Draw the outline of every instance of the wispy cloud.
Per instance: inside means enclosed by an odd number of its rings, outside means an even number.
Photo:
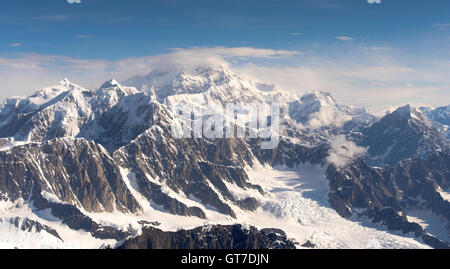
[[[293,32],[295,33],[290,33],[291,36],[299,36],[302,34],[298,32]]]
[[[373,107],[411,103],[413,104],[433,106],[450,104],[450,79],[448,75],[450,68],[449,62],[435,63],[430,63],[428,59],[415,59],[414,63],[406,62],[397,50],[390,49],[382,50],[368,50],[356,47],[349,52],[343,52],[342,55],[322,56],[305,54],[295,61],[297,63],[286,64],[281,61],[275,65],[263,65],[250,62],[233,67],[238,71],[265,82],[278,85],[279,87],[300,93],[313,90],[323,90],[332,93],[338,101],[349,104]]]
[[[356,40],[352,37],[348,36],[336,36],[335,39],[342,41],[351,41]]]
[[[15,43],[13,43],[9,44],[9,47],[20,47],[24,44],[17,42]]]
[[[367,149],[358,146],[353,142],[346,139],[345,136],[336,136],[331,142],[331,147],[329,151],[329,155],[326,159],[329,163],[333,164],[335,167],[340,168],[344,167],[350,163],[353,160],[366,154]]]
[[[94,37],[91,35],[86,35],[80,34],[79,35],[75,35],[74,38],[79,39],[86,39]]]
[[[134,75],[144,75],[155,69],[170,68],[181,65],[187,68],[200,64],[215,65],[227,65],[237,72],[291,91],[300,93],[313,90],[323,90],[331,92],[339,102],[370,107],[403,104],[407,103],[433,105],[442,105],[450,103],[450,79],[448,75],[450,68],[449,62],[436,62],[430,63],[429,59],[417,59],[414,65],[403,61],[401,57],[397,57],[398,51],[390,50],[366,49],[355,45],[355,49],[338,56],[323,56],[318,53],[254,48],[250,47],[236,47],[174,48],[170,53],[145,57],[126,58],[114,61],[108,60],[83,59],[53,55],[21,54],[0,57],[0,80],[2,84],[0,91],[0,98],[15,95],[28,95],[38,88],[51,85],[65,76],[89,89],[96,87],[109,78],[114,77],[119,80],[125,80]]]
[[[145,74],[156,68],[170,68],[178,65],[193,66],[200,64],[219,65],[227,65],[235,59],[280,59],[296,55],[301,52],[295,51],[264,49],[245,47],[228,48],[224,47],[210,47],[208,48],[194,48],[188,49],[174,48],[171,53],[153,56],[121,59],[116,61],[85,59],[80,59],[64,56],[32,54],[18,54],[7,57],[0,57],[0,80],[2,84],[0,91],[0,99],[13,95],[29,95],[37,88],[52,85],[48,82],[54,83],[64,77],[79,81],[84,87],[96,87],[105,80],[114,77],[120,80],[124,80],[136,74]]]
[[[81,0],[68,0],[66,1],[70,4],[81,4]]]
[[[376,51],[388,50],[392,49],[390,47],[378,46],[363,46],[362,49]]]
[[[35,20],[52,21],[63,21],[68,20],[70,19],[69,15],[63,14],[54,14],[56,15],[52,15],[38,16],[31,18]]]
[[[436,27],[450,27],[450,23],[437,23],[433,25]]]

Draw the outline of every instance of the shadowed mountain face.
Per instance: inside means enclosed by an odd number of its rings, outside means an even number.
[[[145,228],[141,235],[126,241],[117,248],[122,249],[295,249],[294,243],[286,239],[286,236],[278,233],[270,229],[259,231],[255,228],[244,229],[241,225],[225,226],[215,226],[209,226],[201,227],[191,230],[183,230],[176,232],[164,232],[155,228]]]
[[[404,159],[416,156],[426,156],[440,149],[444,149],[444,140],[441,133],[437,129],[433,127],[430,121],[420,112],[411,106],[407,105],[385,116],[377,122],[376,122],[369,127],[362,130],[361,146],[368,147],[370,162],[375,164],[382,165],[385,163],[394,164]]]
[[[295,168],[305,163],[326,167],[330,190],[328,195],[331,206],[344,218],[364,216],[391,230],[411,233],[430,246],[444,248],[447,244],[404,216],[410,209],[420,209],[440,218],[448,225],[449,203],[443,196],[450,183],[448,147],[443,137],[446,113],[439,111],[422,113],[409,105],[378,119],[363,109],[338,104],[329,93],[315,92],[300,96],[250,80],[233,72],[227,67],[200,67],[192,69],[155,70],[147,76],[131,78],[128,84],[142,89],[124,86],[113,80],[105,82],[99,89],[88,90],[64,80],[55,86],[41,90],[28,98],[7,99],[0,112],[0,225],[11,225],[23,232],[32,231],[40,235],[48,234],[64,243],[76,232],[94,242],[96,247],[127,239],[143,231],[141,236],[125,241],[124,248],[291,248],[292,244],[278,235],[271,235],[255,229],[245,230],[238,226],[215,226],[210,230],[195,228],[211,222],[227,224],[241,222],[240,217],[248,217],[253,221],[262,213],[271,215],[260,206],[269,198],[274,197],[274,189],[264,188],[249,175],[248,170],[263,166],[278,169],[282,167]],[[280,143],[273,149],[261,149],[261,140],[244,138],[219,139],[193,138],[173,138],[172,127],[177,120],[172,105],[187,104],[197,107],[214,102],[222,104],[237,101],[245,103],[278,102],[281,108]],[[164,221],[188,226],[195,229],[171,233],[149,227]],[[316,245],[308,237],[309,246]]]
[[[39,144],[29,144],[15,147],[8,151],[0,151],[0,191],[8,195],[9,199],[14,201],[20,198],[33,201],[33,190],[40,189],[42,196],[49,200],[62,201],[85,209],[91,212],[112,212],[116,210],[123,212],[137,212],[140,208],[138,204],[127,188],[120,173],[119,168],[100,145],[81,139],[70,140],[64,139],[55,139]]]

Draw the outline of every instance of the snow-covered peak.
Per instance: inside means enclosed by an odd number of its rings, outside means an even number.
[[[225,84],[232,80],[233,74],[229,69],[224,66],[219,67],[213,66],[201,65],[196,67],[188,66],[174,66],[170,68],[156,69],[144,76],[136,76],[129,79],[123,84],[140,88],[153,89],[160,100],[171,95],[182,94],[193,94],[205,92],[213,85],[218,86]]]
[[[428,117],[434,121],[438,122],[445,125],[450,125],[450,106],[442,106],[444,107],[440,107],[433,109],[429,109],[425,111],[423,109],[423,111]]]
[[[413,119],[418,121],[425,122],[427,121],[423,116],[421,112],[417,109],[409,104],[406,105],[402,107],[400,107],[392,113],[392,116],[400,119],[407,120]]]
[[[113,96],[118,97],[135,94],[140,92],[134,87],[129,87],[123,86],[113,78],[103,83],[101,87],[96,91],[97,96],[109,96],[109,97]]]
[[[117,82],[117,80],[113,78],[109,80],[103,83],[103,84],[100,88],[102,89],[107,88],[118,87],[122,86]]]
[[[354,116],[363,112],[354,108],[340,105],[336,103],[336,102],[330,93],[319,91],[314,91],[304,95],[297,101],[290,103],[289,108],[289,114],[291,118],[304,125],[312,129],[316,129],[325,126],[330,126],[341,127],[346,122],[351,120]]]
[[[299,99],[305,103],[319,103],[322,105],[336,105],[336,102],[330,93],[322,91],[317,91],[317,90],[306,94]]]
[[[6,100],[1,109],[0,114],[9,114],[15,111],[17,113],[29,113],[37,109],[41,106],[51,101],[62,94],[66,92],[73,91],[88,91],[77,84],[71,83],[68,79],[64,79],[56,84],[55,85],[37,90],[35,93],[28,97],[20,97],[10,98]]]
[[[68,78],[65,78],[59,82],[58,81],[58,85],[63,85],[70,84],[71,83]]]
[[[260,102],[264,100],[266,95],[273,94],[278,90],[274,87],[251,79],[236,73],[227,65],[208,65],[207,64],[186,66],[182,65],[176,65],[153,70],[148,74],[144,76],[135,76],[124,82],[124,85],[134,86],[147,93],[154,93],[159,102],[170,104],[178,103],[183,101],[187,103],[203,103],[218,102],[222,103],[235,102]]]

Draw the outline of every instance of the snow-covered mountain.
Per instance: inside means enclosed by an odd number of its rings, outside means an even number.
[[[426,108],[422,108],[423,111],[425,115],[429,117],[429,118],[441,132],[444,137],[448,140],[450,140],[450,128],[449,130],[450,122],[450,106],[442,106],[444,107],[439,107],[434,109]]]
[[[426,156],[439,150],[445,148],[444,140],[440,132],[435,128],[425,115],[424,115],[417,109],[409,105],[406,105],[383,117],[378,121],[374,123],[370,126],[362,130],[361,146],[368,147],[371,162],[377,164],[381,164],[389,163],[394,164],[402,160],[416,156]]]
[[[331,95],[332,94],[325,92],[315,91],[302,96],[299,100],[289,104],[289,116],[294,120],[312,129],[317,129],[323,127],[343,127],[345,123],[353,121],[364,122],[369,122],[373,117],[365,109],[342,105],[338,104]]]
[[[259,82],[234,72],[226,65],[212,66],[206,65],[194,66],[196,67],[177,66],[169,69],[155,70],[144,76],[135,76],[125,81],[124,84],[133,86],[145,92],[154,93],[159,101],[170,105],[174,105],[183,102],[195,104],[207,104],[215,102],[224,104],[237,102],[242,103],[273,102],[285,102],[296,97],[296,95],[282,90],[274,86]]]
[[[407,106],[378,119],[364,109],[338,104],[330,94],[317,91],[300,96],[235,73],[227,66],[201,66],[192,67],[177,66],[170,69],[154,70],[147,75],[134,77],[121,84],[112,78],[97,89],[88,90],[65,80],[52,87],[40,90],[30,97],[8,99],[0,109],[0,230],[8,232],[8,237],[0,238],[0,245],[25,247],[96,248],[108,245],[113,247],[127,239],[125,246],[134,246],[132,238],[138,235],[173,237],[178,235],[165,233],[183,228],[210,234],[204,225],[214,224],[214,237],[226,236],[228,229],[262,229],[254,235],[267,246],[292,246],[296,240],[298,248],[305,245],[323,248],[368,248],[372,247],[407,248],[448,247],[448,198],[450,153],[441,135],[430,120],[413,107]],[[174,138],[170,129],[177,120],[171,106],[183,103],[199,107],[212,103],[240,103],[278,102],[282,109],[280,142],[275,149],[261,149],[261,140],[252,138],[232,139]],[[272,242],[268,241],[267,227],[286,235]],[[385,168],[371,167],[375,165],[391,164]],[[422,215],[412,214],[421,209]]]

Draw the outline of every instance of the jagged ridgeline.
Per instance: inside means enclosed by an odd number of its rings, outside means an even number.
[[[235,73],[227,65],[155,70],[145,76],[134,77],[121,84],[114,79],[106,82],[98,89],[88,90],[65,79],[53,87],[45,88],[26,98],[8,99],[0,109],[0,231],[9,231],[0,242],[6,246],[25,247],[97,248],[118,246],[135,248],[149,247],[149,239],[153,248],[189,247],[224,248],[290,248],[305,245],[325,248],[340,247],[448,247],[450,155],[448,148],[449,109],[403,107],[382,117],[373,116],[365,109],[338,104],[329,93],[315,91],[301,96]],[[238,138],[174,138],[171,128],[177,119],[171,107],[181,104],[196,106],[214,103],[225,104],[238,102],[244,104],[277,103],[281,106],[280,141],[274,149],[261,149],[261,139]],[[261,229],[270,228],[281,229],[285,237],[243,228],[234,224],[249,224]],[[222,245],[216,245],[208,237],[225,238]],[[338,225],[353,227],[340,233]],[[190,242],[179,241],[186,235],[192,236]],[[205,224],[215,224],[212,229],[204,229]],[[231,243],[243,241],[242,245],[236,246]],[[353,232],[361,233],[357,240]],[[253,241],[244,241],[249,235]]]

